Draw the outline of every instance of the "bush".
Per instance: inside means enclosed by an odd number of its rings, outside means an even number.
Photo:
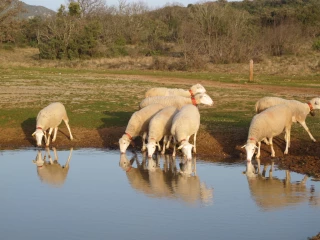
[[[314,50],[319,51],[320,51],[320,39],[316,39],[313,44],[312,47]]]

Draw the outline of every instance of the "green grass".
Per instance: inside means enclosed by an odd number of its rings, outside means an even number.
[[[42,68],[38,67],[26,68],[22,67],[0,68],[0,88],[1,92],[0,105],[0,127],[19,127],[23,124],[34,128],[37,113],[51,102],[60,101],[65,104],[70,120],[70,124],[75,127],[81,127],[91,129],[120,126],[125,126],[133,112],[137,111],[139,103],[143,98],[145,92],[149,87],[163,86],[165,84],[139,79],[139,75],[188,79],[207,80],[218,83],[231,83],[236,86],[242,86],[246,84],[261,86],[268,85],[298,87],[309,87],[311,95],[314,87],[320,88],[320,76],[292,77],[266,76],[262,75],[257,77],[256,81],[252,83],[247,82],[247,76],[238,74],[216,73],[163,72],[145,71],[131,71],[101,70]],[[229,126],[248,128],[254,112],[254,104],[257,98],[273,94],[262,89],[252,90],[244,88],[232,88],[219,84],[206,87],[208,93],[213,99],[215,103],[213,107],[200,107],[202,124],[209,130],[220,128],[228,130]],[[309,118],[307,122],[312,133],[320,132],[319,117]],[[181,85],[168,82],[165,87],[181,87]],[[304,132],[301,127],[293,130]],[[138,75],[133,79],[128,75]],[[279,96],[286,97],[285,92]],[[186,82],[185,88],[191,85]],[[291,98],[302,98],[299,95]]]

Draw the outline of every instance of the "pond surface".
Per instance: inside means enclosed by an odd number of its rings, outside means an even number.
[[[57,150],[58,161],[63,168],[55,162],[54,148],[49,150],[50,155],[43,149],[23,149],[25,150],[0,151],[0,227],[1,239],[7,240],[28,239],[36,240],[77,239],[85,240],[100,239],[230,239],[307,239],[320,231],[320,183],[297,173],[283,171],[274,166],[272,177],[269,177],[269,165],[264,175],[263,166],[260,167],[260,177],[249,177],[243,173],[247,167],[245,162],[236,160],[234,164],[217,163],[198,160],[189,162],[185,162],[178,157],[174,160],[169,156],[148,160],[139,151],[136,155],[131,152],[122,155],[117,151],[106,151],[95,149]],[[46,155],[46,162],[52,161],[52,165],[40,161]]]

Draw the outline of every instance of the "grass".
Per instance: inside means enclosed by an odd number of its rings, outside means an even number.
[[[168,72],[133,70],[118,70],[59,68],[32,66],[15,66],[0,67],[0,89],[1,93],[0,104],[0,121],[1,127],[18,127],[22,124],[34,126],[37,113],[51,102],[60,101],[65,104],[72,126],[96,129],[108,127],[125,126],[134,111],[138,110],[138,104],[143,98],[144,92],[149,88],[164,85],[155,81],[148,81],[148,77],[185,79],[187,84],[183,85],[168,81],[165,87],[179,87],[188,88],[190,80],[207,81],[218,84],[206,87],[208,93],[214,100],[216,104],[212,107],[201,107],[201,122],[206,128],[213,129],[219,128],[228,129],[228,126],[239,127],[248,127],[254,112],[253,108],[255,101],[261,97],[274,94],[258,88],[253,90],[248,89],[242,86],[267,86],[306,87],[310,89],[310,95],[314,94],[314,89],[320,89],[320,75],[316,74],[305,76],[289,76],[266,74],[257,75],[254,82],[250,83],[247,80],[248,76],[239,70],[240,73],[222,71],[218,73],[208,72]],[[312,132],[320,132],[319,117],[307,119]],[[311,98],[305,95],[298,94],[290,97],[303,101]],[[289,97],[285,92],[276,95],[282,97]],[[304,131],[301,127],[293,131]],[[228,83],[238,87],[228,87]]]

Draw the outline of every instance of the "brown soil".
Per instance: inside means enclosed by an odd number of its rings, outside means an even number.
[[[211,161],[245,161],[245,152],[241,147],[246,141],[247,133],[247,129],[234,128],[230,127],[229,129],[224,129],[212,131],[201,129],[198,134],[197,141],[197,156],[203,159],[207,159]],[[320,142],[313,143],[311,140],[303,141],[296,139],[292,136],[291,141],[291,145],[288,156],[284,156],[283,151],[285,144],[282,137],[275,138],[274,145],[277,157],[274,159],[279,168],[285,169],[312,176],[316,179],[320,179]],[[114,128],[92,129],[76,128],[71,126],[72,132],[75,139],[71,142],[68,138],[68,132],[64,124],[61,124],[56,142],[51,145],[60,148],[97,148],[118,149],[118,141],[124,132],[126,126]],[[31,135],[35,129],[27,129],[5,128],[0,128],[0,149],[11,149],[29,147],[35,147],[35,141]],[[270,86],[244,85],[220,83],[200,80],[198,82],[206,86],[218,86],[221,84],[225,87],[238,89],[243,88],[281,94],[299,95],[303,94],[310,95],[310,88],[297,88]],[[146,76],[125,76],[128,78],[165,83],[187,84],[188,80],[175,78],[161,78]],[[262,162],[271,160],[269,146],[262,144],[262,154],[261,158]],[[135,140],[136,147],[130,146],[130,149],[141,150],[141,138]],[[320,90],[316,89],[311,93],[320,95]],[[189,82],[197,81],[193,79]]]

